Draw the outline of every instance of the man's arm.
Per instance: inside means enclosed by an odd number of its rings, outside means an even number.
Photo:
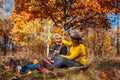
[[[62,47],[60,51],[60,55],[67,55],[67,47],[65,46],[63,47]]]

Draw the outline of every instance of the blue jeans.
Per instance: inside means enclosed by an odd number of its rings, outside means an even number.
[[[39,66],[40,68],[40,64],[27,64],[29,65],[22,66],[20,71],[22,72],[26,72],[28,70],[33,70],[38,68]]]
[[[55,61],[53,65],[53,68],[57,68],[61,66],[61,65],[65,65],[67,67],[73,67],[84,66],[82,64],[76,61],[64,58],[60,56],[58,56],[53,60]]]

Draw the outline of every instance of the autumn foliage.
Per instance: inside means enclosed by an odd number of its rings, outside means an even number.
[[[38,17],[42,19],[49,18],[54,22],[56,26],[60,26],[57,24],[63,24],[64,27],[69,26],[67,27],[72,27],[81,26],[82,29],[84,26],[89,27],[93,27],[97,26],[101,27],[108,28],[110,27],[108,22],[107,15],[108,14],[114,13],[118,13],[119,8],[118,7],[117,8],[115,3],[116,3],[120,2],[116,0],[118,2],[114,2],[114,0],[38,0],[40,1],[34,0],[25,0],[24,2],[20,0],[16,0],[17,6],[16,4],[15,11],[16,9],[15,13],[20,14],[23,12],[23,11],[32,15],[30,19],[32,19]],[[101,25],[103,26],[98,26]],[[23,6],[20,6],[21,5]]]
[[[116,14],[114,15],[120,14],[120,1],[118,0],[15,0],[15,4],[13,9],[12,10],[11,14],[8,15],[4,20],[0,18],[0,66],[0,70],[2,73],[3,63],[7,64],[9,59],[9,54],[13,53],[15,55],[11,55],[17,58],[24,59],[30,61],[34,58],[39,57],[39,60],[40,59],[47,56],[46,55],[47,51],[53,42],[52,37],[54,33],[58,33],[60,34],[69,40],[69,33],[74,30],[75,30],[82,34],[83,42],[84,44],[85,42],[88,65],[89,64],[91,65],[87,71],[79,71],[78,69],[78,73],[74,74],[75,72],[74,70],[72,75],[71,73],[73,72],[68,72],[64,71],[60,70],[63,74],[65,72],[64,76],[60,80],[64,79],[69,80],[73,78],[73,80],[79,80],[77,79],[86,80],[111,80],[113,79],[118,80],[120,79],[119,74],[120,74],[119,69],[119,59],[120,58],[116,57],[117,49],[119,50],[120,45],[119,40],[120,35],[119,34],[120,32],[119,27],[114,30],[111,26],[112,21],[108,18],[108,14]],[[43,80],[43,74],[41,77],[38,72],[36,78],[36,72],[34,75],[32,72],[28,75],[25,75],[30,79],[32,77]],[[14,45],[16,49],[16,53],[11,51],[10,48],[11,47],[10,42]],[[2,52],[4,51],[6,50],[8,54],[5,56],[1,56]],[[8,72],[10,71],[9,67],[8,66],[6,71]],[[1,3],[0,3],[0,10],[2,7]],[[1,76],[1,72],[0,75],[0,79],[2,79]],[[45,73],[44,78],[45,80],[46,75]],[[56,79],[60,79],[57,76]],[[64,74],[59,76],[61,77]],[[67,35],[66,37],[64,36]],[[116,44],[117,41],[117,46]],[[32,74],[31,76],[29,75]]]

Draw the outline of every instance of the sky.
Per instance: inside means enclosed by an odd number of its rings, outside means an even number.
[[[0,10],[1,14],[0,12],[0,18],[3,19],[7,17],[12,11],[12,9],[14,5],[14,0],[4,0],[0,1]]]
[[[112,23],[111,22],[111,27],[114,28],[118,27],[119,24],[120,26],[120,14],[115,15],[117,14],[108,14],[107,16],[110,20]]]

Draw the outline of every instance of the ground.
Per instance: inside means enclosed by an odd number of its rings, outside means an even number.
[[[36,70],[32,70],[30,73],[29,71],[25,73],[20,74],[18,79],[16,80],[120,80],[120,57],[118,56],[113,56],[111,57],[107,57],[103,58],[93,57],[95,58],[89,62],[88,66],[87,64],[88,68],[82,69],[81,68],[81,67],[65,69],[66,68],[62,69],[57,69],[54,71],[57,75],[52,74],[48,73],[50,74],[40,72]],[[16,79],[11,79],[17,74],[12,71],[8,71],[5,73],[4,74],[5,69],[6,68],[4,68],[0,65],[1,66],[0,71],[1,72],[0,75],[0,80],[14,80]],[[90,59],[88,60],[90,61]]]

